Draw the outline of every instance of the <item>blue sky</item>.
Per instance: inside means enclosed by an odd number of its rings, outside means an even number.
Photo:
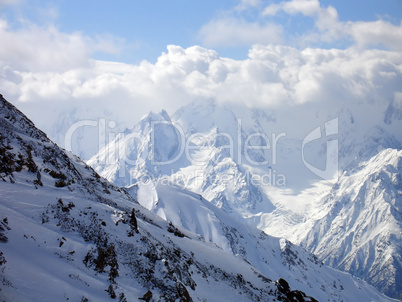
[[[84,1],[52,0],[21,1],[3,0],[1,16],[8,21],[9,26],[17,28],[29,22],[42,26],[55,25],[60,32],[69,33],[78,32],[87,37],[95,38],[101,36],[113,41],[116,49],[112,52],[96,51],[92,53],[93,58],[131,63],[137,63],[144,59],[154,62],[170,43],[184,47],[199,45],[215,49],[222,56],[239,59],[243,59],[247,57],[248,50],[254,42],[267,42],[258,39],[230,44],[211,42],[202,33],[202,28],[214,21],[226,18],[249,24],[258,24],[264,26],[269,23],[281,28],[281,39],[273,42],[304,48],[308,46],[329,48],[333,47],[342,48],[350,46],[352,42],[347,39],[340,39],[328,41],[311,41],[307,43],[301,43],[297,41],[300,36],[308,32],[314,31],[314,18],[300,13],[295,14],[281,13],[274,15],[262,16],[263,8],[281,1],[270,1],[250,0],[246,1],[212,0],[197,1],[179,0],[166,0],[154,1],[134,0],[130,1],[124,0],[88,0]],[[323,0],[319,2],[322,8],[332,6],[337,10],[339,21],[346,22],[385,20],[396,26],[400,24],[402,16],[402,0],[367,1],[361,0],[350,1],[344,0],[333,1]]]

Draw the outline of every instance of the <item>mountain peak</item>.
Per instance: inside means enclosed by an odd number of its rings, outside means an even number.
[[[141,118],[141,122],[144,122],[149,123],[155,121],[166,121],[170,122],[171,120],[170,116],[169,115],[166,110],[162,110],[161,112],[157,113],[155,113],[151,111],[149,113],[145,115]]]

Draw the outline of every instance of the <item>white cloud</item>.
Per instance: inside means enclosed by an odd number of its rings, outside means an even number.
[[[167,53],[163,53],[154,64],[145,61],[138,65],[87,60],[80,66],[74,65],[70,68],[58,69],[51,71],[36,70],[28,71],[28,66],[21,66],[19,62],[1,63],[0,88],[12,93],[16,100],[23,102],[30,102],[76,100],[84,103],[88,100],[99,100],[104,101],[117,95],[127,98],[123,101],[138,107],[141,114],[150,109],[166,108],[171,110],[183,103],[198,98],[214,98],[222,101],[245,102],[254,105],[262,106],[283,104],[314,103],[339,99],[339,95],[346,95],[349,101],[366,96],[384,98],[398,89],[395,81],[400,79],[401,73],[402,55],[397,52],[374,50],[340,50],[310,49],[300,50],[290,47],[270,45],[256,45],[250,50],[249,59],[241,61],[222,58],[214,51],[196,46],[185,49],[170,45]],[[119,108],[111,109],[105,102],[106,110],[120,112]]]
[[[357,46],[364,48],[364,47],[381,45],[393,50],[402,50],[402,22],[398,27],[392,24],[383,20],[379,20],[374,22],[349,22],[346,26],[350,34],[356,42]]]
[[[19,0],[0,0],[0,7],[6,5],[15,4],[21,1]]]
[[[263,4],[260,0],[244,0],[232,10],[228,10],[210,21],[200,29],[198,37],[206,47],[233,47],[246,46],[250,47],[254,44],[280,44],[287,40],[291,41],[295,45],[300,45],[304,47],[324,43],[344,43],[362,48],[381,46],[391,50],[402,50],[402,24],[395,25],[383,20],[372,22],[343,22],[339,20],[337,9],[331,6],[323,7],[318,0],[293,0],[274,3],[262,8]],[[301,33],[286,32],[286,25],[274,21],[279,12],[294,16],[299,14],[314,20],[314,27]]]
[[[292,1],[286,2],[282,2],[282,9],[288,13],[289,14],[294,14],[301,13],[307,16],[313,16],[320,13],[322,9],[321,10],[320,4],[318,0],[294,0]]]
[[[262,15],[265,16],[272,16],[276,15],[279,11],[283,9],[282,5],[274,3],[272,3],[264,9]]]
[[[118,46],[123,42],[110,36],[101,36],[94,38],[85,37],[81,32],[68,33],[62,33],[56,27],[51,25],[42,27],[31,23],[25,22],[22,28],[15,30],[10,29],[6,21],[0,19],[0,40],[2,44],[0,51],[0,59],[2,64],[12,66],[21,71],[60,71],[85,66],[89,66],[89,60],[92,53],[96,51],[115,53],[119,51]]]
[[[345,34],[345,26],[339,21],[336,9],[331,6],[325,8],[321,6],[319,0],[293,0],[291,1],[284,1],[277,4],[272,4],[266,7],[263,12],[263,16],[275,16],[278,12],[283,11],[290,15],[294,15],[301,14],[307,17],[313,18],[315,21],[315,25],[318,32],[314,33],[311,32],[305,33],[298,40],[310,41],[310,42],[315,40],[319,41],[330,42],[342,38]]]
[[[289,1],[284,1],[277,3],[273,3],[267,6],[263,11],[263,15],[267,15],[272,16],[276,15],[278,12],[283,11],[290,15],[302,14],[306,16],[315,17],[320,15],[324,15],[326,11],[330,10],[332,15],[334,9],[330,6],[327,8],[322,8],[318,0],[293,0]]]
[[[258,43],[267,44],[274,43],[274,44],[282,42],[282,29],[280,25],[272,23],[267,23],[261,24],[257,22],[248,22],[244,20],[232,17],[225,17],[212,20],[201,28],[199,34],[199,38],[206,47],[228,47],[249,46]]]
[[[304,16],[313,18],[315,21],[316,32],[307,32],[297,38],[301,41],[316,42],[334,42],[347,39],[352,39],[356,46],[363,48],[371,46],[376,47],[380,45],[392,50],[402,50],[402,22],[399,26],[383,20],[379,20],[374,22],[340,22],[337,11],[333,6],[322,7],[318,0],[292,0],[290,1],[285,1],[268,5],[264,10],[262,15],[272,17],[282,11],[290,15],[302,14]]]
[[[231,103],[295,113],[314,108],[313,112],[322,108],[336,112],[339,108],[375,104],[379,104],[380,108],[386,108],[397,93],[401,91],[400,84],[402,80],[402,55],[398,52],[375,50],[359,50],[355,49],[341,50],[310,49],[300,50],[290,47],[270,45],[256,45],[250,50],[249,59],[240,61],[222,58],[214,51],[195,46],[185,49],[178,46],[169,46],[167,53],[162,54],[154,65],[145,61],[138,65],[97,61],[90,61],[90,64],[65,70],[49,72],[39,71],[31,72],[4,65],[0,68],[0,89],[6,97],[18,104],[35,122],[53,137],[66,131],[69,125],[78,119],[106,117],[115,120],[121,128],[130,127],[144,114],[151,110],[159,112],[162,108],[171,112],[190,101],[213,99],[223,103]],[[377,119],[382,118],[380,110]],[[299,119],[304,120],[302,114]]]

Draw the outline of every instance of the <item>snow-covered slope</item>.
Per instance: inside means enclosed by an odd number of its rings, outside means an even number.
[[[251,301],[281,299],[297,295],[308,301],[312,301],[300,292],[290,290],[283,279],[276,283],[267,278],[249,264],[188,232],[179,229],[146,210],[124,191],[103,180],[88,166],[80,160],[58,148],[20,112],[1,97],[0,102],[0,135],[1,177],[0,190],[1,226],[0,231],[1,299],[7,301],[103,301],[116,296],[120,301],[136,301],[141,298],[146,301],[215,301]]]
[[[315,301],[300,291],[291,289],[285,279],[270,279],[283,275],[282,270],[288,269],[289,283],[294,284],[298,274],[294,275],[292,267],[300,265],[310,268],[304,253],[284,240],[278,241],[265,235],[260,235],[262,240],[276,252],[276,260],[281,259],[285,264],[275,262],[266,264],[273,276],[266,275],[240,256],[236,256],[193,232],[177,227],[142,207],[124,190],[118,188],[98,176],[91,168],[74,156],[66,153],[54,144],[12,105],[0,96],[0,147],[1,165],[0,202],[1,214],[0,231],[1,299],[8,301],[102,301],[115,298],[121,301],[275,301]],[[334,284],[317,283],[327,288],[338,287],[340,292],[351,301],[361,298],[374,301],[388,300],[365,283],[339,272],[327,277],[335,280]],[[169,199],[178,194],[189,194],[193,200],[197,196],[178,189],[166,187],[164,192]],[[316,278],[306,270],[306,278],[311,278],[312,292],[322,295],[323,289],[315,289]],[[339,295],[328,295],[329,300],[342,301]],[[246,252],[251,253],[253,246],[246,247]],[[237,224],[245,233],[248,228]],[[232,231],[239,239],[243,234]],[[212,223],[211,229],[219,229]],[[230,226],[228,218],[223,220]],[[248,246],[244,240],[241,245]],[[203,201],[204,205],[212,206]]]
[[[366,280],[388,295],[397,298],[402,291],[402,240],[401,236],[402,216],[402,152],[394,149],[387,149],[380,152],[375,156],[352,171],[344,173],[332,189],[331,193],[323,199],[322,208],[328,213],[316,222],[301,242],[309,250],[313,252],[327,264],[351,273]]]
[[[313,296],[320,301],[351,301],[349,286],[365,286],[357,279],[348,274],[335,270],[324,265],[318,258],[286,240],[269,236],[257,229],[239,222],[198,195],[174,185],[159,183],[154,187],[150,184],[144,187],[140,187],[136,190],[139,202],[162,218],[185,230],[189,231],[218,246],[228,253],[233,254],[251,264],[266,276],[275,276],[274,279],[281,277],[287,280],[292,288],[298,288],[307,294]],[[136,192],[131,187],[132,193]]]

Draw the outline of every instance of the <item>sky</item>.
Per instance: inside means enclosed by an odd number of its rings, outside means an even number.
[[[0,93],[18,107],[54,140],[63,146],[63,137],[70,126],[79,120],[103,118],[117,122],[117,129],[131,128],[146,112],[165,109],[171,114],[180,107],[192,101],[215,100],[219,102],[286,111],[314,108],[340,108],[362,104],[381,103],[381,110],[402,107],[402,0],[364,1],[291,0],[283,1],[243,0],[199,1],[177,0],[166,1],[122,0],[73,1],[61,0],[0,0]],[[371,113],[369,108],[361,113],[363,121]]]
[[[332,1],[292,1],[299,4],[299,7],[278,9],[274,15],[272,8],[282,5],[280,1],[246,0],[242,1],[225,0],[217,1],[210,0],[200,1],[173,0],[169,1],[117,0],[90,0],[86,1],[48,0],[25,1],[21,0],[1,0],[1,18],[6,21],[11,31],[34,26],[43,28],[54,26],[62,33],[68,34],[79,33],[87,39],[99,44],[93,48],[91,54],[92,58],[130,63],[138,63],[142,60],[155,61],[169,44],[179,45],[185,48],[195,45],[216,49],[221,56],[237,59],[245,59],[251,45],[258,43],[278,43],[300,47],[310,46],[331,47],[346,47],[352,45],[354,41],[345,36],[329,40],[311,37],[320,30],[319,9],[326,11],[331,5],[336,12],[340,22],[371,22],[382,20],[395,26],[400,26],[402,11],[402,0],[368,1],[358,0],[348,1],[344,0]],[[303,2],[309,8],[302,9]]]

